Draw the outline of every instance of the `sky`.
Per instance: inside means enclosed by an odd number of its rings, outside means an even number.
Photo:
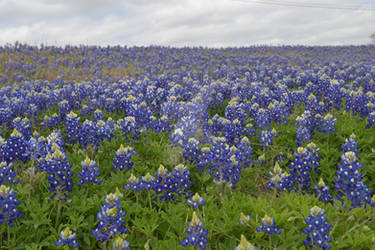
[[[34,45],[42,44],[63,46],[67,44],[74,45],[124,45],[131,46],[135,45],[194,46],[223,47],[232,46],[267,45],[351,45],[366,44],[370,43],[370,35],[375,32],[375,0],[189,0],[5,0],[0,0],[0,45],[11,44],[18,42]],[[320,5],[337,8],[350,8],[350,10],[344,9],[308,8],[279,5]]]

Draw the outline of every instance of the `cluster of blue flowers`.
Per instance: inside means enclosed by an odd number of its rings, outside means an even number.
[[[124,225],[125,221],[126,220],[122,218],[126,215],[126,212],[121,210],[121,206],[120,199],[122,195],[117,188],[116,193],[111,193],[107,195],[104,202],[104,206],[100,206],[100,211],[96,217],[99,222],[97,228],[92,230],[92,232],[95,236],[98,241],[106,242],[117,235],[125,234],[128,230]]]
[[[17,219],[21,218],[23,215],[18,211],[17,207],[20,203],[21,202],[16,200],[16,195],[14,192],[14,190],[9,187],[4,185],[0,185],[0,224],[3,224],[5,221],[11,228],[14,224],[12,223]]]
[[[281,232],[281,231],[275,223],[274,219],[270,217],[267,215],[266,214],[262,220],[261,226],[256,228],[257,231],[259,232],[264,231],[268,234],[280,234]]]
[[[181,245],[185,247],[190,245],[194,247],[198,247],[202,249],[206,249],[206,245],[208,241],[207,237],[208,231],[204,229],[203,223],[202,222],[198,217],[194,211],[193,214],[191,222],[190,222],[188,227],[186,227],[185,231],[188,235],[186,239],[182,241],[181,240]]]
[[[236,187],[244,168],[265,162],[268,150],[279,133],[273,127],[286,122],[290,114],[302,107],[303,111],[295,120],[297,149],[287,171],[280,168],[282,156],[278,158],[267,186],[284,191],[301,191],[308,194],[315,189],[315,196],[322,202],[332,202],[333,196],[329,194],[330,188],[322,179],[314,186],[311,180],[318,176],[320,167],[319,147],[309,142],[316,133],[328,134],[336,132],[336,119],[333,115],[342,108],[367,120],[367,128],[373,128],[375,123],[375,91],[372,65],[375,54],[372,47],[306,48],[297,46],[292,48],[230,48],[223,50],[199,48],[144,48],[81,46],[60,48],[53,46],[34,47],[18,44],[14,46],[5,46],[0,49],[8,55],[1,58],[0,98],[0,134],[6,138],[0,137],[0,221],[10,223],[21,216],[17,209],[14,191],[2,184],[18,184],[16,172],[25,172],[32,176],[37,172],[47,173],[50,193],[58,200],[66,199],[73,188],[73,172],[67,156],[71,150],[99,150],[104,141],[110,140],[119,134],[125,145],[137,144],[142,135],[150,131],[168,134],[173,146],[182,148],[185,165],[178,165],[171,172],[161,166],[154,176],[148,173],[140,178],[131,175],[124,188],[136,191],[151,190],[156,194],[155,201],[167,201],[182,197],[196,210],[207,202],[199,194],[191,195],[192,178],[187,166],[194,166],[203,173],[210,173],[218,187]],[[371,192],[364,183],[358,156],[357,142],[351,136],[343,146],[343,153],[335,181],[336,198],[342,201],[349,200],[353,208],[372,205]],[[129,244],[125,239],[124,215],[118,193],[108,195],[97,217],[99,221],[98,228],[92,231],[101,242],[113,239],[113,249],[129,249]],[[331,226],[323,216],[325,211],[315,207],[311,211],[308,222],[306,245],[313,247],[329,248],[327,235]],[[186,231],[189,236],[182,244],[205,248],[207,232],[194,213],[193,219]],[[93,160],[86,158],[81,164],[78,186],[90,183],[99,184],[99,168]],[[121,145],[115,156],[113,170],[128,170],[134,167],[134,148]],[[78,247],[76,235],[67,228],[61,232],[56,244]],[[277,234],[281,232],[272,218],[265,216],[257,230]],[[63,134],[55,130],[47,138],[31,131],[41,126],[46,133],[61,126]],[[241,242],[237,249],[253,249],[245,237],[241,237]],[[47,72],[56,75],[54,80],[34,80]],[[119,120],[105,119],[110,111]],[[248,223],[251,217],[241,216],[242,223]],[[249,139],[258,140],[259,144],[252,146]],[[129,78],[116,77],[124,71]],[[24,171],[22,167],[31,165],[31,169]]]
[[[358,158],[355,152],[351,151],[346,151],[341,157],[341,164],[339,165],[339,169],[335,172],[339,176],[335,178],[335,189],[338,191],[337,198],[341,199],[346,196],[351,202],[351,207],[360,207],[366,205],[366,204],[373,205],[371,199],[372,191],[368,189],[366,185],[363,183],[362,178],[363,174],[359,170],[364,166],[358,162]]]
[[[82,163],[81,161],[82,171],[78,173],[78,177],[82,180],[76,185],[81,186],[86,183],[100,184],[102,182],[99,180],[97,180],[97,177],[99,177],[99,169],[100,168],[96,167],[96,162],[92,160],[90,160],[87,156],[86,158]]]
[[[289,173],[283,172],[278,163],[276,162],[273,173],[269,173],[271,178],[267,188],[275,187],[283,191],[300,190],[304,192],[308,192],[311,185],[311,173],[314,169],[315,172],[320,166],[319,162],[320,158],[318,154],[319,149],[314,143],[310,143],[307,148],[302,147],[298,147],[294,154],[295,158],[291,164],[289,165],[290,171]]]
[[[0,185],[2,185],[6,182],[14,184],[18,184],[18,180],[15,179],[16,175],[16,173],[13,169],[13,165],[12,163],[0,162]]]
[[[121,170],[128,169],[128,170],[132,168],[134,164],[135,163],[131,161],[132,156],[136,155],[138,153],[131,147],[125,147],[121,144],[119,149],[115,152],[116,158],[113,159],[114,167],[111,168],[114,170],[118,169]]]
[[[76,240],[76,234],[72,232],[69,228],[70,227],[68,227],[61,231],[59,240],[57,241],[55,241],[55,245],[58,246],[63,245],[67,245],[71,246],[75,248],[79,247],[79,244]]]
[[[180,164],[175,167],[173,171],[168,173],[168,171],[165,167],[161,165],[157,171],[156,176],[152,176],[148,173],[140,179],[136,177],[132,174],[129,180],[128,184],[124,185],[124,189],[129,189],[135,191],[154,190],[157,196],[155,201],[165,201],[174,200],[176,195],[190,197],[192,192],[189,189],[189,187],[192,183],[190,176],[191,175],[187,167],[182,164]]]
[[[306,218],[305,221],[307,225],[307,228],[303,230],[303,233],[307,234],[307,238],[304,240],[304,244],[308,246],[317,247],[324,249],[328,249],[333,247],[329,244],[333,239],[327,236],[331,228],[332,224],[328,223],[326,217],[324,217],[325,211],[317,206],[315,206],[310,210],[310,214],[309,218]]]
[[[48,154],[45,159],[47,165],[45,170],[48,174],[48,181],[50,185],[48,188],[52,194],[51,199],[55,198],[59,200],[62,200],[67,198],[72,190],[73,186],[73,179],[72,181],[73,174],[71,171],[72,166],[69,162],[65,154],[60,149],[55,143],[55,147],[52,154]]]
[[[19,160],[25,163],[28,159],[29,161],[28,147],[28,143],[27,141],[17,129],[14,129],[9,139],[0,145],[1,149],[1,159],[9,163]]]

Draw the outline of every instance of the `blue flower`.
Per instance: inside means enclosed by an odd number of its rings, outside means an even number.
[[[70,144],[74,144],[78,141],[80,130],[80,117],[78,117],[72,110],[66,117],[66,124],[65,122],[66,129],[66,133],[68,137],[68,142],[72,143]]]
[[[114,167],[111,168],[114,170],[118,169],[121,170],[128,169],[130,170],[134,164],[135,163],[131,161],[131,157],[137,154],[133,147],[127,146],[129,147],[125,147],[121,144],[119,149],[118,149],[115,154],[117,158],[113,159]]]
[[[183,145],[183,156],[186,162],[195,163],[197,164],[200,151],[199,146],[199,141],[193,137],[188,139],[187,143]]]
[[[0,185],[1,185],[6,182],[16,184],[18,183],[18,180],[15,180],[16,174],[16,173],[12,168],[13,163],[8,164],[5,162],[0,162]]]
[[[113,237],[119,234],[125,234],[128,230],[124,225],[125,221],[122,217],[126,215],[126,212],[121,210],[120,198],[122,195],[117,188],[116,191],[117,192],[108,194],[105,199],[104,206],[100,206],[100,211],[96,217],[99,223],[96,229],[92,230],[92,232],[95,236],[97,240],[104,242],[109,241]]]
[[[310,174],[312,170],[312,167],[316,167],[315,163],[316,161],[313,156],[307,149],[302,147],[298,147],[296,152],[294,154],[295,158],[291,164],[289,166],[291,179],[294,184],[294,185],[299,184],[302,191],[307,191],[311,184],[310,182],[311,178],[310,179]]]
[[[332,224],[326,222],[328,218],[324,217],[325,211],[315,205],[314,207],[310,209],[310,214],[309,218],[306,218],[305,221],[308,225],[306,229],[303,230],[303,233],[307,234],[307,238],[303,241],[305,245],[315,247],[315,246],[319,247],[323,249],[328,249],[333,246],[326,244],[332,241],[332,238],[327,236],[331,228]]]
[[[1,156],[5,161],[9,163],[14,161],[19,160],[25,163],[29,159],[28,148],[28,144],[26,140],[24,138],[21,133],[19,133],[17,129],[14,129],[9,139],[2,145],[1,146]]]
[[[57,195],[57,199],[65,199],[69,194],[72,190],[73,185],[72,178],[73,174],[71,171],[72,166],[69,162],[65,154],[58,148],[57,144],[53,144],[56,146],[52,155],[48,154],[45,160],[47,164],[46,169],[45,169],[48,174],[48,180],[50,184],[48,188],[52,194],[51,200]]]
[[[257,231],[259,232],[264,231],[268,234],[280,234],[281,232],[281,230],[279,230],[278,226],[275,225],[275,220],[267,215],[266,214],[262,220],[261,226],[256,228]]]
[[[323,117],[321,128],[322,126],[322,132],[323,134],[328,133],[336,132],[335,128],[336,124],[336,120],[332,115],[328,113],[328,114]]]
[[[142,186],[140,182],[139,178],[135,177],[132,173],[128,180],[129,182],[129,183],[124,185],[124,189],[129,189],[135,191],[142,190]]]
[[[76,234],[72,232],[69,228],[70,227],[68,227],[61,231],[60,235],[60,239],[57,241],[55,241],[55,245],[57,246],[64,245],[69,245],[74,247],[75,248],[79,247],[79,243],[76,240]]]
[[[197,193],[189,199],[187,199],[187,203],[193,207],[194,208],[196,208],[200,206],[204,206],[206,203],[203,197],[202,197]]]
[[[329,189],[329,187],[325,185],[325,184],[322,178],[321,177],[318,186],[315,185],[314,188],[316,191],[316,192],[315,196],[319,198],[319,200],[326,203],[331,202],[333,197],[328,193]]]
[[[98,109],[97,108],[94,112],[93,116],[93,120],[96,122],[98,122],[100,120],[104,120],[104,115],[102,111]]]
[[[31,132],[32,126],[30,120],[27,118],[26,117],[22,119],[19,117],[18,117],[13,120],[13,128],[17,130],[23,136],[25,140],[29,140],[31,136]]]
[[[20,203],[21,202],[16,200],[16,195],[14,192],[14,190],[4,185],[0,185],[0,224],[3,224],[6,219],[7,224],[12,227],[13,225],[14,220],[19,219],[17,218],[22,218],[23,215],[16,208]]]
[[[372,191],[368,189],[366,185],[362,182],[362,178],[363,174],[359,171],[364,165],[359,163],[355,152],[349,151],[344,153],[341,157],[341,163],[339,166],[339,170],[336,171],[337,177],[334,179],[336,183],[335,188],[338,192],[337,196],[340,200],[344,195],[351,201],[351,205],[354,209],[354,207],[359,207],[364,206],[367,204],[372,205],[371,198]]]
[[[95,166],[96,162],[92,160],[90,160],[87,156],[85,160],[86,161],[81,162],[82,170],[82,171],[78,173],[78,177],[82,180],[76,185],[80,186],[86,183],[100,184],[102,182],[100,181],[95,178],[99,177],[99,168]]]
[[[207,237],[206,237],[208,233],[204,228],[203,223],[200,221],[195,212],[193,212],[192,220],[189,224],[189,225],[185,230],[185,231],[188,235],[186,240],[181,241],[181,246],[185,247],[190,245],[194,247],[198,247],[202,249],[206,249],[206,245],[208,241]]]

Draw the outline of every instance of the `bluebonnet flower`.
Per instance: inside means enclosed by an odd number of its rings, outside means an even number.
[[[246,237],[243,235],[241,235],[241,237],[240,244],[233,249],[236,250],[256,250],[259,248],[255,248],[251,243],[247,241]]]
[[[93,147],[96,150],[99,146],[102,141],[106,139],[111,139],[113,136],[114,129],[109,125],[111,124],[106,124],[104,121],[100,120],[97,123],[87,120],[86,119],[80,127],[79,142],[84,148],[85,148],[89,146]]]
[[[206,249],[206,245],[208,241],[207,237],[206,237],[208,233],[204,228],[203,224],[197,216],[195,212],[193,212],[192,220],[189,224],[189,225],[185,230],[185,231],[188,235],[187,239],[180,242],[183,247],[185,247],[190,245],[194,247],[198,247],[202,249]]]
[[[130,246],[129,242],[125,240],[125,236],[123,234],[122,236],[118,235],[117,235],[115,239],[113,241],[112,246],[112,250],[130,250]]]
[[[2,159],[10,163],[14,161],[19,160],[25,163],[29,158],[28,151],[28,144],[26,140],[24,138],[17,130],[18,129],[14,129],[9,139],[2,145],[1,149]]]
[[[161,164],[156,174],[155,185],[152,186],[154,190],[158,196],[156,200],[163,201],[167,202],[168,201],[175,198],[175,194],[180,195],[185,195],[189,197],[191,195],[188,187],[193,183],[190,179],[190,173],[187,168],[187,167],[182,164],[178,164],[175,168],[173,172],[168,173],[167,169],[163,166]]]
[[[197,164],[200,151],[199,146],[199,141],[193,137],[191,138],[189,138],[187,143],[183,145],[183,156],[186,162],[195,163]]]
[[[103,141],[107,139],[109,140],[113,138],[114,136],[114,130],[115,130],[113,122],[111,119],[108,119],[108,122],[104,122],[103,120],[99,120],[95,125],[96,131],[96,139],[97,137],[96,146],[98,146]]]
[[[61,231],[60,235],[60,239],[57,241],[55,241],[55,244],[56,246],[65,245],[71,246],[75,248],[79,247],[79,244],[76,240],[76,234],[72,232],[69,228],[70,227],[68,227]]]
[[[60,119],[58,115],[59,114],[53,113],[51,116],[50,121],[49,119],[48,127],[54,127],[59,125],[60,123]]]
[[[51,146],[55,144],[57,144],[59,146],[60,150],[62,150],[65,144],[65,143],[62,136],[60,131],[58,130],[56,131],[54,131],[46,138],[49,145]]]
[[[315,246],[319,247],[323,249],[328,249],[332,247],[332,246],[328,244],[333,239],[327,236],[331,228],[332,224],[326,222],[328,218],[324,217],[325,211],[317,206],[310,209],[310,214],[309,218],[306,218],[305,221],[309,226],[303,230],[303,233],[307,234],[307,238],[303,241],[305,245],[314,247]]]
[[[191,182],[190,176],[191,174],[186,166],[182,164],[178,164],[170,174],[167,182],[170,186],[169,191],[173,191],[177,193],[179,195],[185,195],[189,197],[191,194],[189,190],[189,186],[192,185],[192,180]]]
[[[366,128],[370,128],[374,126],[375,122],[375,111],[372,111],[367,117],[367,123]]]
[[[259,156],[258,157],[254,162],[256,164],[261,164],[265,162],[265,154],[263,154]]]
[[[210,165],[212,156],[211,157],[211,152],[210,147],[203,147],[200,149],[201,153],[198,157],[198,160],[196,164],[196,168],[200,170],[200,171],[204,171],[206,165],[208,167]]]
[[[68,101],[66,100],[64,100],[59,103],[60,114],[60,118],[62,122],[66,117],[67,114],[71,111],[71,107]]]
[[[12,118],[12,117],[11,114],[12,116],[11,110],[7,107],[0,107],[0,125],[7,124],[9,124]]]
[[[260,143],[261,147],[263,147],[265,149],[272,144],[272,140],[273,138],[277,133],[272,131],[266,130],[261,130],[260,132],[259,130],[259,135],[258,139]]]
[[[134,163],[134,162],[131,161],[131,157],[138,154],[137,153],[133,147],[127,146],[129,147],[125,147],[121,144],[119,149],[118,149],[115,154],[117,158],[113,159],[114,167],[112,167],[113,170],[120,169],[118,170],[130,169],[133,167]]]
[[[140,133],[140,129],[136,124],[136,122],[135,117],[131,116],[127,116],[127,117],[120,119],[116,122],[116,128],[117,128],[121,129],[124,134],[124,137],[126,137],[129,135],[133,135],[133,138],[136,138]]]
[[[0,224],[3,224],[5,220],[6,221],[8,225],[12,227],[13,225],[14,220],[19,219],[17,218],[22,218],[23,215],[16,208],[20,203],[21,202],[16,200],[16,194],[15,194],[13,189],[4,185],[0,185]]]
[[[146,173],[146,175],[142,177],[139,185],[139,189],[142,190],[149,190],[153,189],[156,184],[156,178],[149,173]],[[133,179],[134,181],[134,178]]]
[[[351,134],[349,138],[350,139],[345,139],[345,143],[342,146],[342,150],[343,148],[344,153],[347,152],[351,151],[355,153],[358,153],[359,151],[357,148],[358,142],[356,142],[356,136],[355,134]]]
[[[52,128],[58,125],[59,125],[60,121],[60,118],[55,112],[51,117],[47,115],[44,116],[43,121],[41,124],[44,128]]]
[[[240,215],[240,219],[239,224],[244,225],[249,225],[251,218],[249,215],[246,215],[241,212]]]
[[[259,128],[266,128],[268,131],[269,126],[271,123],[271,118],[270,113],[268,109],[260,108],[255,112],[254,116],[255,120],[255,125]],[[257,104],[258,103],[254,103],[253,105]]]
[[[255,157],[252,155],[253,149],[250,145],[250,141],[249,140],[245,135],[238,144],[235,151],[234,150],[236,159],[240,165],[244,168],[245,168],[249,167],[252,162],[252,158]]]
[[[208,169],[209,173],[214,175],[214,181],[220,185],[219,183],[227,184],[234,189],[236,184],[239,180],[240,175],[242,171],[242,167],[239,161],[244,159],[236,153],[238,149],[234,147],[230,148],[223,137],[213,137],[212,140],[213,147],[209,148],[210,151],[209,156],[209,162],[208,160],[209,167]]]
[[[196,133],[198,128],[199,122],[196,117],[190,116],[186,116],[182,118],[180,122],[176,124],[176,129],[174,130],[170,136],[171,141],[172,140],[173,144],[176,144],[182,147],[188,142],[189,138],[193,137]]]
[[[65,155],[58,147],[57,144],[55,144],[57,147],[55,147],[53,154],[47,155],[46,160],[47,164],[46,171],[48,174],[48,180],[50,184],[48,188],[52,194],[51,199],[55,197],[59,200],[64,199],[68,196],[68,193],[72,191],[73,184],[72,179],[73,174],[71,171],[72,166]]]
[[[305,148],[301,147],[298,147],[296,152],[294,154],[295,158],[291,164],[289,166],[290,170],[290,174],[294,184],[299,184],[302,191],[307,191],[311,184],[310,181],[311,180],[310,175],[311,170],[312,172],[313,162],[313,158],[309,151]]]
[[[328,113],[329,114],[325,115],[322,121],[321,129],[323,134],[328,133],[336,132],[335,128],[336,124],[336,120],[332,115]]]
[[[180,128],[178,128],[174,130],[170,137],[170,138],[173,142],[173,143],[182,147],[183,147],[187,140],[188,140],[184,134],[182,129]]]
[[[259,232],[264,231],[268,234],[280,234],[281,232],[281,230],[279,230],[278,226],[276,226],[274,219],[270,217],[267,215],[266,214],[262,220],[261,226],[256,228],[257,231]]]
[[[337,196],[340,200],[345,195],[351,202],[351,207],[359,207],[364,206],[367,204],[372,205],[371,198],[372,191],[368,189],[366,185],[362,182],[362,178],[363,174],[358,171],[362,168],[364,164],[360,164],[356,155],[355,152],[349,151],[344,153],[341,157],[341,163],[339,166],[339,170],[336,171],[337,177],[334,179],[336,183],[335,188],[338,192]]]
[[[317,187],[315,184],[314,188],[316,191],[316,192],[315,196],[319,198],[319,200],[326,203],[331,202],[333,197],[328,193],[329,189],[329,187],[325,185],[325,184],[322,178],[321,177]]]
[[[311,139],[311,135],[307,127],[303,126],[301,126],[297,129],[296,134],[296,142],[298,146],[300,146],[305,142],[306,142]]]
[[[14,119],[12,123],[14,129],[15,129],[23,136],[25,140],[29,140],[31,136],[31,132],[32,126],[30,120],[26,117],[22,119],[19,117],[18,117]]]
[[[129,183],[124,185],[124,189],[129,189],[135,191],[141,190],[141,184],[139,178],[135,177],[132,173],[128,180],[129,182]]]
[[[81,114],[81,116],[90,116],[92,111],[91,108],[86,105],[82,105]]]
[[[225,118],[220,118],[221,125],[222,129],[221,129],[223,137],[225,137],[228,143],[230,144],[234,144],[240,137],[244,132],[244,129],[241,123],[238,119],[235,119],[232,121]]]
[[[104,115],[102,111],[98,109],[97,108],[94,112],[93,116],[93,120],[96,122],[98,122],[100,120],[104,120]]]
[[[12,163],[0,162],[0,185],[1,185],[6,182],[16,184],[18,183],[18,180],[15,180],[16,174],[16,173],[12,168],[13,164]]]
[[[96,229],[92,230],[92,232],[95,236],[97,240],[104,242],[109,241],[111,237],[113,237],[119,234],[125,234],[128,230],[124,225],[125,221],[122,217],[126,216],[126,212],[121,210],[121,206],[120,199],[122,195],[117,188],[115,193],[111,193],[107,195],[104,202],[104,206],[100,206],[100,211],[96,217],[99,223]]]
[[[288,173],[283,171],[280,167],[278,163],[279,162],[276,162],[272,172],[269,173],[271,178],[269,182],[266,186],[266,188],[270,188],[273,187],[278,189],[282,191],[292,191],[295,186],[295,182],[292,176]]]
[[[317,172],[320,167],[320,163],[319,162],[321,158],[318,153],[320,150],[315,143],[311,142],[310,143],[306,145],[308,146],[306,148],[310,155],[309,159],[311,163],[311,167],[314,167],[314,171]]]
[[[266,186],[266,188],[269,188],[274,187],[279,188],[279,186],[278,186],[282,178],[282,169],[280,167],[278,162],[276,162],[273,169],[273,172],[269,172],[270,177],[270,181],[269,182]]]
[[[80,131],[80,117],[78,117],[72,110],[66,117],[66,124],[65,122],[66,129],[67,139],[71,144],[75,144],[78,140]]]
[[[95,166],[96,162],[92,160],[90,160],[87,156],[86,158],[82,163],[81,161],[82,171],[78,173],[78,177],[82,180],[76,185],[80,186],[86,183],[100,184],[102,182],[101,181],[96,179],[98,176],[99,178],[99,168]]]
[[[202,197],[197,193],[189,199],[187,199],[187,203],[193,207],[194,208],[196,208],[200,206],[204,206],[206,203],[203,197]]]

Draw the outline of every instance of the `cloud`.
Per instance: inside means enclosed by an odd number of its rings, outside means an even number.
[[[316,45],[365,44],[370,41],[369,35],[375,31],[375,11],[355,10],[332,10],[274,6],[234,0],[207,0],[203,1],[187,0],[130,0],[126,1],[112,0],[107,1],[95,0],[64,0],[51,1],[43,0],[30,1],[26,0],[0,0],[0,44],[13,43],[17,41],[38,44],[62,45],[66,44],[131,45],[212,46],[243,46],[257,44],[297,44]],[[362,2],[351,0],[331,0],[323,3],[341,6],[358,5]]]

